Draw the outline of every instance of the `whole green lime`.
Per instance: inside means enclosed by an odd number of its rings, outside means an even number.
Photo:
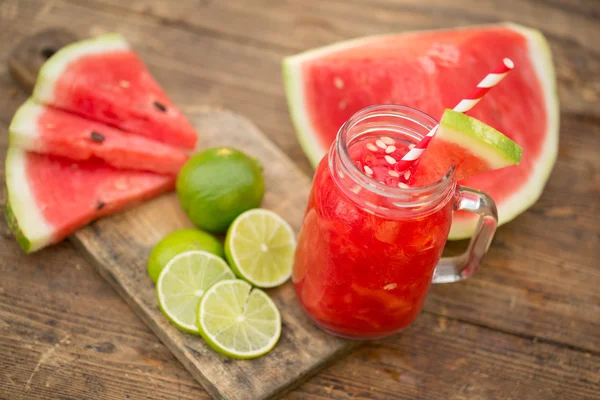
[[[176,188],[179,200],[184,210],[193,223],[201,229],[215,233],[224,233],[236,217],[245,211],[260,206],[264,193],[264,182],[259,161],[235,149],[222,147],[209,149],[195,155],[182,167],[177,179]]]
[[[203,250],[223,258],[224,254],[223,247],[219,240],[209,233],[196,229],[185,229],[172,232],[166,236],[155,245],[149,256],[147,269],[151,279],[156,282],[161,272],[171,259],[181,253],[192,250]]]

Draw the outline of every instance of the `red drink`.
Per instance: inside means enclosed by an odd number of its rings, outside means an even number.
[[[397,106],[367,108],[354,116],[342,127],[335,142],[316,170],[296,253],[293,281],[298,299],[306,313],[323,329],[344,337],[365,339],[385,336],[399,331],[413,322],[422,308],[450,229],[453,209],[459,199],[451,171],[436,184],[425,188],[407,189],[405,174],[389,173],[391,165],[408,151],[409,145],[418,142],[437,121],[415,110]],[[463,279],[464,268],[459,271],[452,270],[442,281]],[[471,274],[476,268],[479,258],[469,265]]]

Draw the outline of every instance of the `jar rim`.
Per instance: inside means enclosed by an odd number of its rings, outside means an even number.
[[[381,104],[363,108],[351,116],[340,128],[333,145],[336,151],[329,154],[329,166],[332,171],[332,175],[336,175],[333,170],[333,153],[338,153],[340,158],[344,173],[350,175],[359,186],[374,193],[388,198],[405,200],[408,196],[421,198],[426,197],[433,201],[440,195],[446,192],[447,187],[452,186],[455,167],[453,166],[436,182],[427,186],[415,188],[409,188],[391,187],[375,180],[363,173],[357,165],[352,161],[348,149],[348,138],[346,137],[353,128],[360,123],[372,117],[398,117],[416,123],[428,131],[437,125],[438,121],[429,115],[417,109],[406,106],[391,104]],[[420,141],[426,134],[414,132]]]

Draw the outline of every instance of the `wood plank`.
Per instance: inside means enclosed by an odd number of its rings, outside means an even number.
[[[597,228],[600,216],[597,203],[600,166],[598,162],[597,149],[600,142],[600,125],[594,116],[582,117],[580,111],[562,113],[561,146],[558,162],[544,194],[535,206],[513,222],[502,227],[480,274],[465,283],[434,287],[425,310],[432,313],[460,319],[531,337],[535,337],[596,351],[600,351],[598,307],[600,303],[597,292],[599,278],[594,266],[599,255]],[[177,25],[164,24],[143,15],[134,14],[125,21],[112,10],[96,10],[58,3],[48,9],[38,27],[67,24],[77,14],[73,27],[91,33],[117,29],[130,38],[159,80],[183,109],[192,112],[204,103],[223,103],[255,120],[283,150],[296,161],[305,161],[294,135],[283,99],[275,95],[274,82],[279,85],[279,60],[272,50],[220,36],[204,36]],[[558,65],[597,65],[598,74],[583,69],[576,82],[586,81],[589,72],[591,88],[600,74],[600,58],[593,54],[581,55],[581,47],[559,44],[564,51],[574,51],[573,61],[557,58]],[[267,30],[259,23],[253,31]],[[568,86],[566,81],[560,81],[560,88]],[[255,13],[245,8],[245,13]]]
[[[254,40],[259,43],[275,47],[294,49],[322,45],[325,32],[332,35],[331,40],[339,40],[335,33],[346,33],[352,35],[369,35],[375,29],[379,32],[395,31],[402,25],[402,30],[430,28],[445,28],[474,21],[490,23],[511,20],[517,23],[534,26],[552,35],[563,37],[582,44],[588,49],[600,51],[600,44],[588,34],[598,28],[594,20],[600,13],[600,5],[594,1],[580,1],[576,8],[570,0],[548,1],[527,1],[509,0],[501,5],[492,0],[483,0],[474,4],[466,0],[434,0],[424,3],[414,0],[395,0],[351,1],[336,0],[310,5],[297,0],[278,1],[254,0],[250,8],[245,1],[235,0],[228,3],[192,0],[181,1],[175,6],[169,6],[159,0],[136,0],[125,3],[114,0],[68,0],[80,4],[100,4],[160,18],[174,24],[186,24],[193,28],[204,29],[229,35],[241,42]],[[288,35],[272,34],[288,31]]]
[[[0,272],[4,278],[0,293],[0,399],[34,398],[41,400],[71,399],[101,400],[132,399],[209,399],[208,395],[110,287],[68,242],[29,256],[22,255],[9,235],[0,235]],[[441,317],[423,314],[404,333],[392,338],[371,343],[331,366],[285,397],[289,399],[550,399],[598,399],[600,395],[600,356],[513,336]],[[1,221],[0,231],[7,232],[7,226]]]
[[[0,291],[0,399],[162,399],[173,398],[185,400],[209,398],[209,396],[167,349],[111,288],[67,241],[29,257],[22,254],[3,220],[0,224],[0,271],[3,275]]]
[[[500,399],[600,399],[600,376],[596,359],[598,356],[540,343],[530,339],[524,339],[424,313],[403,333],[394,338],[374,342],[369,346],[362,347],[344,362],[338,362],[324,373],[312,379],[290,395],[289,399],[303,399],[310,395],[322,399],[441,399],[445,400]],[[370,369],[363,369],[364,364],[370,365]]]

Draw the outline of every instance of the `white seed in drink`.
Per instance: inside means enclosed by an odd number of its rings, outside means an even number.
[[[380,140],[376,140],[375,144],[379,147],[383,149],[385,149],[387,146],[384,142]]]
[[[396,164],[397,160],[392,157],[388,155],[387,155],[384,157],[387,162],[392,165]]]
[[[388,174],[393,177],[399,178],[400,176],[398,172],[394,170],[388,170]]]
[[[368,143],[366,146],[367,149],[373,152],[377,152],[378,150],[378,148],[374,145],[372,143]]]
[[[381,141],[388,145],[392,145],[396,143],[395,142],[392,138],[384,136],[380,137]]]
[[[389,154],[395,151],[396,149],[396,147],[392,145],[390,146],[388,146],[385,150],[386,153]]]

